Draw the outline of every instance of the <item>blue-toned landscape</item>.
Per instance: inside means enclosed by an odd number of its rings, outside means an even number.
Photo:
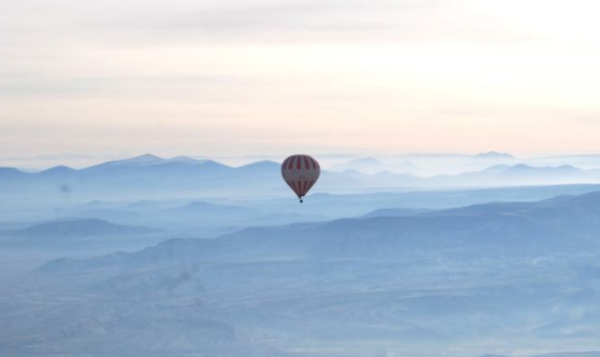
[[[322,181],[300,205],[280,177],[278,162],[262,160],[235,167],[213,161],[145,155],[77,169],[60,166],[30,173],[7,167],[2,170],[0,239],[2,292],[0,296],[0,353],[11,356],[133,355],[146,356],[422,356],[534,356],[573,351],[553,356],[599,356],[574,352],[600,350],[600,239],[600,185],[591,168],[585,171],[569,166],[570,157],[552,157],[554,166],[539,166],[539,159],[511,157],[509,165],[497,163],[506,159],[492,154],[485,162],[492,168],[469,172],[480,157],[437,157],[465,167],[463,174],[422,176],[388,171],[372,174],[363,164],[367,159],[331,159],[330,168],[343,167],[343,171],[323,170]],[[423,169],[435,170],[429,158],[387,157],[376,163],[393,170],[396,161],[410,160]],[[597,157],[581,157],[592,167]],[[561,184],[548,184],[548,172]],[[401,177],[410,177],[412,185],[405,184]],[[389,177],[385,187],[378,178]]]

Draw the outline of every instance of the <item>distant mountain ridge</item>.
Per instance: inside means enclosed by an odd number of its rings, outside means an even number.
[[[73,239],[94,237],[110,235],[143,234],[149,234],[157,231],[146,227],[134,227],[115,224],[99,219],[69,219],[37,224],[28,228],[12,231],[3,231],[2,235],[18,239]]]
[[[507,153],[498,152],[494,151],[489,151],[491,152],[482,153],[475,155],[474,158],[479,159],[500,159],[513,160],[517,158]]]
[[[165,211],[171,214],[189,216],[193,216],[201,218],[207,217],[214,217],[214,219],[218,219],[219,217],[226,218],[230,218],[233,216],[249,216],[262,214],[254,210],[246,207],[227,205],[219,205],[206,202],[195,201],[185,205],[169,209]]]
[[[261,161],[238,167],[233,167],[209,160],[198,160],[186,157],[163,159],[150,154],[129,159],[112,161],[78,170],[60,166],[37,173],[28,173],[8,168],[0,169],[0,193],[10,197],[21,197],[26,195],[55,197],[57,192],[65,196],[92,199],[100,196],[123,199],[148,198],[159,199],[169,192],[169,198],[181,198],[195,192],[213,197],[284,195],[289,194],[289,189],[281,179],[280,164],[272,161]],[[553,185],[600,182],[600,170],[584,170],[568,165],[553,167],[536,167],[519,164],[515,165],[496,165],[483,170],[467,172],[455,175],[439,175],[426,177],[375,170],[377,174],[365,174],[352,169],[339,172],[323,171],[320,179],[313,191],[342,192],[389,188],[451,188]],[[367,158],[369,164],[374,161]]]
[[[414,216],[386,216],[358,219],[344,219],[325,223],[313,224],[301,227],[297,225],[265,228],[251,228],[208,241],[198,240],[173,240],[137,253],[122,256],[122,263],[154,263],[172,259],[179,262],[211,260],[251,260],[278,259],[282,257],[295,257],[299,259],[348,259],[375,260],[397,259],[399,255],[423,251],[452,249],[463,254],[478,254],[482,256],[489,254],[533,255],[550,252],[563,253],[571,251],[585,251],[591,249],[600,249],[600,239],[596,239],[596,232],[600,230],[600,192],[575,196],[564,196],[532,203],[508,203],[486,204],[432,212]],[[42,269],[60,269],[60,263],[52,262]],[[93,266],[102,265],[103,257],[88,262]],[[86,261],[69,262],[69,266],[87,265]],[[111,258],[109,264],[116,264],[115,260]]]

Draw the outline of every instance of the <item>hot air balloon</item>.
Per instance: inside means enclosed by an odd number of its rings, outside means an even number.
[[[283,178],[288,185],[300,199],[300,203],[303,203],[303,198],[317,181],[320,175],[320,165],[315,159],[307,155],[294,155],[287,158],[282,164],[281,171]]]

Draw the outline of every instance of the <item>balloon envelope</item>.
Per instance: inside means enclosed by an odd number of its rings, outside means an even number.
[[[281,171],[283,178],[288,185],[294,192],[302,202],[302,199],[309,191],[317,181],[320,175],[320,165],[315,159],[307,155],[294,155],[287,158],[282,164]]]

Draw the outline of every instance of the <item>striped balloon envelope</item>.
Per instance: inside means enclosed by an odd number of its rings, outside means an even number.
[[[317,181],[320,175],[320,165],[315,159],[307,155],[294,155],[287,158],[282,164],[281,171],[283,178],[288,185],[300,199],[300,203],[303,203],[303,198],[309,191]]]

